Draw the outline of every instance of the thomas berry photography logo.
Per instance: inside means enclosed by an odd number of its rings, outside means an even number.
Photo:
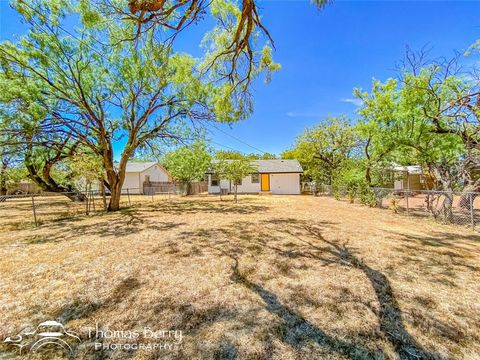
[[[37,352],[43,349],[54,349],[63,351],[67,355],[71,355],[73,352],[72,345],[80,343],[80,338],[73,332],[67,330],[64,325],[56,321],[50,320],[41,323],[35,328],[31,327],[27,327],[15,335],[7,337],[4,341],[7,345],[18,348],[20,354],[24,354],[28,352]]]

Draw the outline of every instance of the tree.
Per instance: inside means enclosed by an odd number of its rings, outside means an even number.
[[[430,128],[430,132],[446,139],[450,139],[451,145],[446,149],[450,151],[450,156],[441,163],[435,170],[436,175],[440,180],[444,188],[454,183],[451,178],[459,179],[465,185],[460,203],[462,207],[470,208],[470,202],[467,195],[470,191],[480,192],[480,78],[474,66],[469,67],[467,72],[459,66],[456,58],[449,60],[435,61],[425,64],[420,64],[414,60],[417,58],[410,51],[407,55],[407,65],[402,75],[402,79],[404,91],[421,98],[422,103],[421,107],[422,113]],[[456,155],[458,156],[455,162],[448,159]]]
[[[237,195],[238,185],[241,183],[242,179],[251,174],[256,172],[258,169],[253,165],[251,160],[246,157],[233,160],[220,160],[214,164],[214,170],[219,178],[229,180],[234,186],[234,201],[237,202]]]
[[[362,151],[362,160],[360,163],[364,173],[364,178],[368,186],[384,186],[384,180],[382,175],[391,164],[393,154],[399,145],[398,136],[398,132],[395,128],[395,122],[398,114],[397,107],[397,82],[391,79],[383,84],[374,79],[371,94],[364,92],[359,88],[354,89],[354,95],[362,101],[362,106],[357,112],[361,117],[356,127]]]
[[[78,152],[73,156],[68,159],[68,166],[72,175],[72,179],[75,183],[77,187],[82,188],[88,193],[91,189],[91,183],[98,182],[103,201],[104,209],[107,210],[106,196],[104,183],[105,175],[105,171],[102,159],[97,155],[87,150],[80,152]]]
[[[451,193],[460,181],[459,165],[464,154],[464,147],[460,138],[456,133],[438,132],[435,125],[426,114],[427,109],[433,105],[428,102],[429,96],[426,85],[429,81],[429,70],[424,68],[416,72],[403,72],[400,81],[391,79],[384,83],[374,81],[371,95],[356,89],[356,95],[363,100],[363,105],[359,112],[363,119],[358,128],[364,139],[366,169],[370,171],[378,163],[382,167],[395,162],[405,165],[420,164],[436,181],[436,188],[447,191],[443,205],[443,209],[446,220],[450,218],[453,199]],[[437,98],[437,105],[448,101],[449,93],[444,91]],[[371,180],[369,172],[367,172],[366,180]],[[372,185],[371,181],[367,182]]]
[[[203,179],[210,166],[211,160],[211,156],[204,142],[196,142],[189,146],[184,146],[170,152],[166,153],[162,162],[170,172],[175,180],[187,183],[187,194],[191,194],[191,183],[195,181],[199,181]]]
[[[342,162],[354,154],[359,142],[357,136],[355,129],[346,117],[336,118],[328,117],[315,127],[305,130],[297,139],[294,148],[281,154],[282,158],[296,158],[303,167],[305,176],[319,183],[331,184],[335,173],[340,167]]]
[[[175,2],[170,2],[163,0],[128,0],[128,9],[124,3],[117,3],[110,0],[98,0],[98,4],[108,9],[109,16],[114,16],[128,23],[133,30],[130,39],[137,40],[146,32],[152,31],[162,33],[167,29],[171,32],[170,39],[174,39],[189,26],[200,21],[209,8],[214,18],[221,18],[216,27],[216,31],[220,36],[214,36],[214,43],[221,43],[221,47],[213,46],[207,68],[219,67],[223,70],[216,73],[222,79],[227,78],[233,87],[242,86],[248,86],[253,77],[257,64],[263,61],[263,57],[271,51],[270,46],[265,46],[261,51],[257,51],[255,46],[259,35],[263,35],[273,46],[274,42],[269,32],[264,26],[255,0],[242,0],[240,7],[233,3],[226,0],[207,1],[203,0],[186,0]],[[332,0],[312,0],[319,10],[325,7]],[[235,11],[225,11],[227,8]]]
[[[20,183],[20,181],[26,177],[26,172],[25,167],[21,166],[21,162],[13,156],[6,154],[2,154],[0,160],[0,195],[6,195],[9,189],[14,187]]]
[[[258,154],[254,153],[248,154],[246,155],[238,151],[228,150],[217,150],[215,153],[215,158],[218,159],[229,160],[242,159],[245,157],[252,160],[262,160],[277,159],[276,155],[274,154],[268,153]]]
[[[27,81],[40,91],[31,96],[29,103],[37,103],[44,115],[41,133],[48,138],[60,135],[69,148],[78,143],[102,158],[111,194],[108,210],[119,210],[120,197],[127,162],[137,150],[159,139],[179,139],[178,124],[186,119],[191,122],[207,119],[228,122],[233,122],[246,117],[251,110],[251,99],[248,95],[246,84],[238,88],[227,81],[221,81],[216,74],[224,70],[219,63],[210,67],[214,53],[227,46],[221,39],[225,32],[217,28],[208,33],[205,41],[210,44],[203,58],[197,59],[183,53],[175,53],[170,43],[158,43],[152,32],[146,31],[140,41],[123,41],[130,38],[133,30],[131,24],[120,20],[108,21],[108,13],[83,1],[70,3],[61,1],[55,8],[42,3],[23,1],[15,3],[17,8],[21,12],[30,28],[29,33],[15,44],[8,42],[0,43],[1,87],[10,94],[8,104],[14,103],[23,96],[18,95]],[[271,59],[269,50],[262,51],[259,62],[252,67],[249,76],[253,78],[264,72],[268,73],[278,68]],[[218,2],[212,11],[219,24],[239,13],[235,4]],[[74,36],[65,36],[68,15],[80,13],[81,24],[70,31]],[[118,167],[114,166],[114,142],[121,138],[125,138],[125,145],[118,156],[120,160]],[[167,17],[176,18],[176,13],[167,13]]]
[[[62,132],[48,131],[51,127],[46,117],[45,106],[42,102],[41,95],[42,89],[28,77],[13,79],[8,69],[8,65],[0,64],[0,92],[0,142],[0,148],[9,150],[10,154],[15,154],[16,159],[23,162],[23,165],[27,171],[27,176],[43,190],[50,192],[59,192],[73,200],[84,200],[85,198],[82,194],[76,193],[74,188],[67,184],[62,183],[54,174],[59,164],[75,152],[78,142]]]

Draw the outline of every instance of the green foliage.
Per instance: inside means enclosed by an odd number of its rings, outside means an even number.
[[[211,163],[211,156],[204,142],[196,142],[189,146],[184,146],[172,151],[166,153],[162,161],[162,162],[169,170],[175,180],[188,183],[201,180],[205,177],[205,174],[209,168]]]
[[[228,180],[233,183],[234,187],[235,203],[237,200],[237,185],[241,182],[243,178],[249,175],[258,171],[258,169],[253,165],[251,160],[245,157],[232,160],[220,160],[214,163],[214,170],[220,179],[224,179]]]
[[[236,160],[246,158],[252,160],[262,160],[277,159],[276,155],[274,154],[269,153],[257,154],[253,153],[245,155],[238,151],[228,150],[217,150],[215,153],[215,158],[219,160]]]
[[[241,182],[243,178],[257,171],[257,168],[253,165],[251,160],[245,157],[234,160],[220,160],[214,164],[214,171],[218,174],[219,178],[228,180],[232,182],[233,184],[237,184]]]
[[[13,1],[13,6],[23,17],[30,30],[15,43],[7,41],[0,43],[0,114],[7,125],[20,133],[23,142],[30,144],[29,155],[25,157],[31,171],[40,169],[42,161],[47,166],[60,160],[42,152],[46,149],[57,149],[65,144],[70,148],[78,144],[101,157],[112,192],[110,209],[119,209],[119,194],[127,161],[140,149],[145,149],[158,140],[175,143],[184,138],[186,133],[180,125],[206,119],[223,122],[233,122],[248,117],[253,107],[248,85],[263,73],[267,78],[280,67],[272,59],[269,45],[252,47],[252,61],[238,60],[239,68],[235,67],[229,47],[241,11],[236,3],[223,0],[214,1],[210,7],[215,23],[214,28],[206,34],[202,44],[204,52],[196,57],[175,50],[174,36],[164,43],[158,41],[157,30],[149,26],[137,38],[137,23],[115,13],[107,6],[99,6],[87,0],[60,0],[36,1]],[[113,166],[113,143],[121,138],[126,140],[120,155],[118,171]],[[165,23],[176,20],[180,10],[166,13]],[[52,179],[41,180],[41,176],[31,176],[52,190],[60,188],[46,184]],[[162,35],[172,35],[173,30],[159,29]],[[63,150],[59,157],[69,157],[73,152]],[[241,64],[249,64],[242,69],[248,78],[240,77]],[[258,31],[254,28],[250,40],[254,40]],[[38,143],[42,144],[40,149],[35,148]],[[224,76],[227,72],[235,76]]]
[[[105,170],[102,159],[97,155],[91,152],[86,151],[84,152],[78,152],[68,159],[68,165],[72,175],[72,180],[76,183],[86,183],[81,185],[86,185],[90,184],[95,181],[102,179],[103,180],[105,176]]]
[[[319,183],[332,184],[335,173],[340,169],[343,162],[350,157],[355,156],[358,143],[357,132],[346,117],[336,118],[328,117],[318,125],[312,128],[306,130],[298,137],[294,148],[282,153],[281,157],[287,159],[298,159],[303,168],[305,177]]]

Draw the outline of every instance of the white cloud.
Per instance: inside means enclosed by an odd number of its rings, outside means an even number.
[[[341,102],[350,103],[356,105],[354,106],[359,106],[363,105],[363,101],[361,99],[355,98],[344,98],[340,99]]]

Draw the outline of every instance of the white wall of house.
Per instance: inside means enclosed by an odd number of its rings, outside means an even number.
[[[274,194],[301,194],[300,181],[300,174],[296,173],[286,173],[284,174],[270,174],[270,191]]]
[[[301,194],[300,183],[300,174],[296,173],[288,173],[286,174],[270,174],[270,191],[274,194]],[[252,177],[249,175],[242,180],[242,184],[238,186],[238,193],[257,193],[261,191],[261,186],[260,182],[256,183],[252,183]],[[230,182],[227,180],[220,180],[220,186],[211,186],[211,176],[209,173],[208,178],[208,193],[220,193],[220,188],[226,189],[230,192],[233,192],[233,183],[230,187]]]
[[[227,180],[223,180],[225,179],[220,180],[219,185],[215,186],[212,186],[212,176],[210,173],[208,176],[208,193],[217,194],[221,192],[220,188],[224,189],[228,189],[229,192],[230,190],[230,182]]]
[[[143,184],[147,176],[148,176],[150,181],[153,182],[168,182],[170,181],[169,176],[165,171],[164,169],[157,165],[155,165],[140,173],[140,185],[142,193],[143,191]]]
[[[252,183],[252,176],[250,175],[242,179],[242,181],[241,185],[238,185],[237,190],[238,193],[256,193],[260,192],[261,188],[260,187],[260,180],[256,183]],[[232,193],[234,190],[234,186],[232,183]]]
[[[142,192],[141,186],[139,178],[141,173],[137,172],[127,172],[125,175],[125,179],[123,184],[122,187],[122,191],[126,193],[126,189],[129,189],[129,193],[132,194],[138,194]]]
[[[125,180],[122,189],[125,192],[128,187],[130,193],[134,194],[143,193],[143,184],[147,176],[149,176],[151,182],[168,182],[170,181],[168,173],[161,167],[157,165],[151,167],[146,169],[142,172],[127,172],[125,176]]]

